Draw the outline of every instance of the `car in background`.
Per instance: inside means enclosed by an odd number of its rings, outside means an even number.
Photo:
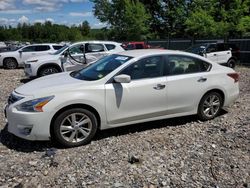
[[[229,67],[234,68],[236,64],[239,59],[239,50],[235,45],[226,43],[206,43],[204,44],[197,44],[193,46],[192,46],[185,51],[189,52],[194,53],[205,57],[212,61],[213,61],[219,64],[225,65]]]
[[[7,47],[5,43],[6,42],[0,42],[0,48],[2,48]]]
[[[21,86],[15,89],[10,96],[5,110],[8,123],[8,131],[17,136],[29,140],[53,140],[65,146],[70,147],[78,146],[90,142],[96,133],[97,129],[106,129],[133,124],[150,121],[196,114],[202,120],[209,120],[215,118],[220,112],[221,108],[229,106],[234,103],[239,94],[239,75],[232,69],[218,64],[198,55],[185,52],[165,50],[148,49],[146,50],[132,50],[110,55],[103,58],[83,69],[77,71],[60,73],[55,75],[51,75],[36,79]]]
[[[144,42],[138,42],[132,41],[134,42],[126,42],[122,44],[122,46],[125,50],[129,50],[142,49],[149,49],[150,47],[150,45],[149,45]]]
[[[34,44],[25,46],[13,51],[4,52],[0,53],[0,66],[2,66],[7,69],[13,69],[24,66],[24,61],[32,57],[42,56],[41,55],[52,53],[56,51],[62,47],[61,45],[49,43],[47,44]]]
[[[27,77],[39,77],[60,72],[83,68],[89,64],[94,62],[104,56],[119,52],[124,51],[120,43],[108,41],[82,41],[84,42],[79,42],[72,44],[68,47],[67,45],[53,54],[48,54],[43,56],[31,58],[25,61],[25,66],[24,70]],[[62,64],[63,59],[67,53],[66,61]]]

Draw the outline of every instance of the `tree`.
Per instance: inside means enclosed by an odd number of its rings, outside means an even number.
[[[205,11],[201,10],[197,10],[197,11],[192,13],[186,21],[185,23],[187,27],[186,30],[186,32],[190,34],[193,37],[203,37],[214,36],[216,32],[216,24],[212,16],[208,15],[209,14]]]
[[[84,21],[84,23],[83,21],[79,28],[81,32],[82,36],[86,36],[89,35],[90,31],[91,27],[90,29],[89,22],[88,21]]]
[[[238,26],[237,30],[241,32],[242,34],[243,32],[243,36],[250,36],[250,16],[244,16],[246,17],[242,17],[238,25]]]
[[[141,40],[147,38],[149,31],[149,26],[148,21],[149,23],[150,14],[146,12],[144,5],[138,0],[111,0],[113,1],[107,0],[92,0],[94,3],[94,15],[102,22],[106,22],[110,27],[112,36],[112,39],[125,40]]]

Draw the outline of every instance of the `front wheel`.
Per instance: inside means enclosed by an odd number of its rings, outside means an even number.
[[[220,94],[216,92],[210,92],[203,96],[199,104],[198,111],[198,115],[199,119],[204,120],[208,120],[212,119],[218,115],[221,109],[223,102],[222,98]]]
[[[53,126],[53,134],[55,141],[56,141],[60,144],[67,147],[74,147],[86,144],[91,141],[91,140],[94,136],[97,130],[97,121],[95,115],[91,112],[85,109],[78,108],[74,108],[74,109],[67,110],[60,114],[56,119]]]
[[[4,68],[9,69],[15,69],[19,66],[18,65],[17,61],[13,58],[6,58],[5,60],[4,58],[3,66],[4,64]]]

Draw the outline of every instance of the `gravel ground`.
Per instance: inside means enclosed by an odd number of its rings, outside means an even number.
[[[147,188],[162,187],[250,187],[250,68],[238,67],[237,71],[241,74],[240,87],[240,96],[236,103],[227,111],[223,112],[220,116],[213,120],[205,122],[199,122],[195,116],[181,118],[177,118],[135,125],[99,132],[95,138],[90,144],[81,147],[68,149],[58,148],[49,142],[31,142],[19,139],[11,135],[6,131],[3,113],[0,113],[0,187],[97,187],[143,187]],[[0,69],[0,106],[2,110],[9,94],[14,88],[26,81],[22,69],[16,70],[6,70]]]

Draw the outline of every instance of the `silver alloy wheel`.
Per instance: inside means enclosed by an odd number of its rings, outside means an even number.
[[[212,94],[208,96],[205,100],[203,104],[203,113],[208,117],[214,117],[217,113],[219,111],[220,107],[221,104],[220,99],[217,95],[213,94]]]
[[[86,114],[82,113],[72,113],[64,118],[60,126],[60,133],[63,139],[64,139],[69,142],[73,143],[77,143],[82,141],[88,137],[92,129],[92,124],[91,120]]]
[[[49,67],[49,68],[44,69],[41,74],[43,76],[50,75],[51,74],[58,73],[58,70],[57,69],[53,67]]]
[[[7,69],[13,69],[17,68],[17,65],[15,60],[11,58],[7,58],[9,59],[6,59],[5,65]]]

